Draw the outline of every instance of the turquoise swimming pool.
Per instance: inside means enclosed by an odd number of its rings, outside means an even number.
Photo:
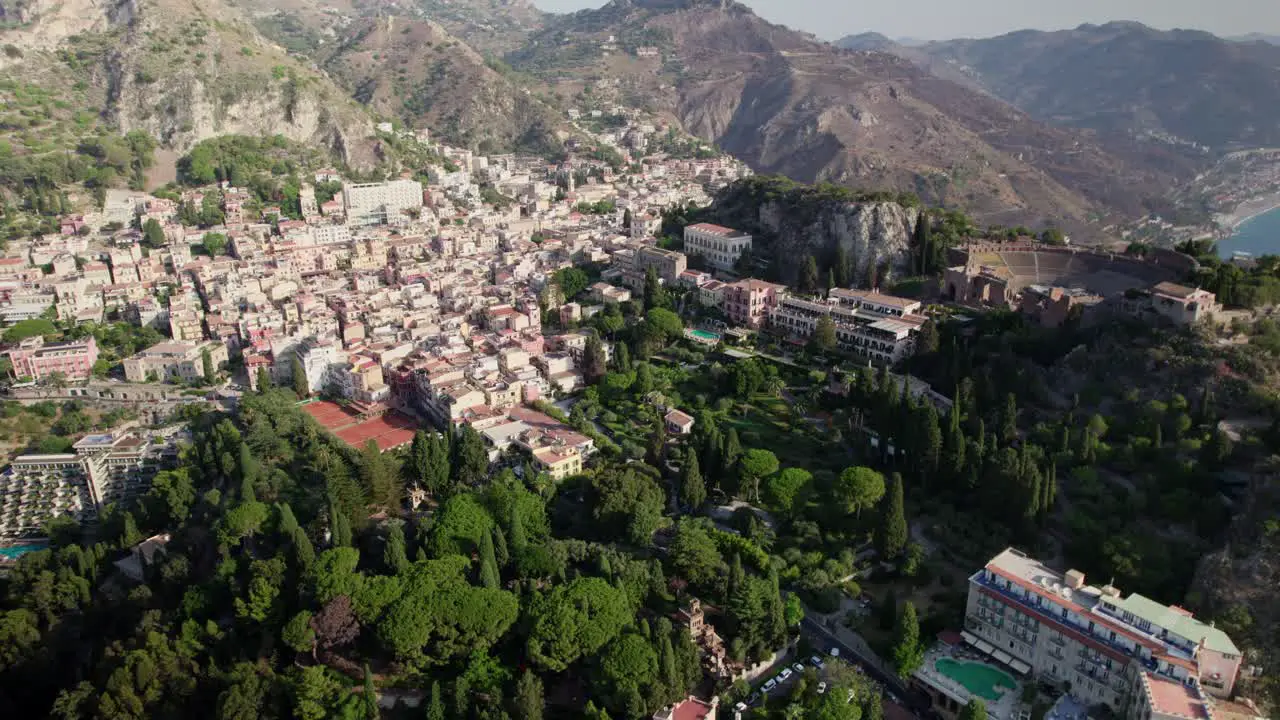
[[[13,562],[23,555],[30,552],[46,549],[48,547],[46,543],[28,543],[0,548],[0,562]]]
[[[704,330],[698,329],[694,329],[689,332],[693,336],[700,339],[711,342],[719,342],[721,337],[720,335]]]

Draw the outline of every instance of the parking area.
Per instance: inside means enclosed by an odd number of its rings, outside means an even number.
[[[790,657],[787,662],[777,664],[775,671],[753,687],[753,692],[748,698],[736,704],[733,709],[745,715],[754,708],[759,708],[764,698],[786,697],[790,694],[797,680],[810,668],[816,670],[819,680],[816,691],[821,695],[827,692],[826,670],[831,662],[844,662],[839,648],[831,648],[825,651],[815,651],[809,658]]]

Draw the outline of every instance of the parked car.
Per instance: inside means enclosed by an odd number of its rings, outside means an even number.
[[[735,706],[735,710],[738,712],[744,712],[749,708],[745,702],[738,702]]]
[[[767,681],[766,681],[762,688],[766,691],[771,691],[778,683],[777,678],[773,678]]]
[[[753,706],[759,703],[760,699],[760,692],[755,692],[747,699],[747,703],[749,706]]]
[[[839,658],[840,656],[840,649],[838,648],[834,647],[830,649],[829,653],[832,657]]]
[[[791,668],[784,668],[778,677],[779,679],[779,683],[784,682],[789,679],[792,674]]]
[[[818,655],[814,655],[809,659],[812,665],[819,669],[823,669],[826,665]]]
[[[792,669],[798,674],[803,673],[804,667],[802,663],[798,662],[792,665]]]
[[[820,696],[825,693],[828,687],[827,681],[823,681],[818,684],[817,688],[817,692]]]

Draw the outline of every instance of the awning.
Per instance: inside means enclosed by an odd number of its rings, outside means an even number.
[[[1010,662],[1010,666],[1014,671],[1020,675],[1026,675],[1030,672],[1031,668],[1028,664],[1015,658]]]
[[[1006,652],[997,649],[992,653],[992,657],[996,660],[1006,665],[1011,665],[1013,658]]]

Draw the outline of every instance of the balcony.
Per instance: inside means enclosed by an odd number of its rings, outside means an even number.
[[[1056,613],[1051,613],[1004,588],[999,587],[989,580],[981,572],[974,576],[977,583],[1016,604],[1033,617],[1071,628],[1094,641],[1128,657],[1139,657],[1135,651],[1111,641],[1107,638],[1099,636],[1090,631],[1087,626],[1072,622]]]

